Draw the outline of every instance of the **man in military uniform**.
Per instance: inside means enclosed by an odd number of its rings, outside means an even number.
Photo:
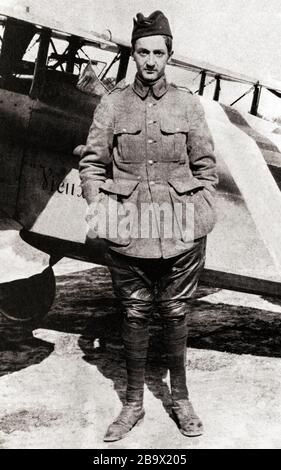
[[[213,227],[215,222],[213,194],[217,180],[213,143],[199,98],[166,82],[165,67],[172,52],[172,35],[168,21],[162,12],[156,11],[146,18],[140,12],[135,20],[132,35],[132,56],[138,72],[132,85],[118,87],[108,95],[104,96],[95,112],[93,121],[80,163],[80,171],[83,194],[89,204],[88,215],[89,224],[100,209],[96,223],[114,206],[125,218],[129,208],[132,214],[120,230],[104,230],[91,226],[96,235],[106,239],[113,266],[110,269],[115,292],[121,302],[124,312],[124,322],[122,332],[126,357],[127,377],[126,401],[118,417],[108,428],[104,441],[114,441],[122,438],[144,417],[143,398],[145,368],[148,345],[148,324],[155,301],[163,322],[163,331],[170,377],[172,408],[180,430],[186,436],[202,435],[203,426],[190,401],[186,385],[185,358],[187,334],[188,300],[194,292],[205,261],[206,237]],[[117,221],[111,213],[109,224]],[[112,176],[107,173],[111,166]],[[107,212],[101,211],[106,206]],[[130,227],[127,231],[128,220]]]

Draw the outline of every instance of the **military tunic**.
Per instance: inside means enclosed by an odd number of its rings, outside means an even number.
[[[127,208],[137,208],[130,218],[130,232],[125,232],[126,236],[120,236],[119,231],[114,231],[101,235],[108,240],[110,248],[124,255],[142,258],[167,258],[179,255],[190,248],[194,240],[204,236],[211,231],[215,223],[214,192],[217,181],[216,166],[213,142],[199,98],[168,83],[164,75],[151,87],[145,86],[137,76],[133,84],[116,89],[108,95],[104,96],[95,111],[87,142],[80,163],[80,172],[83,195],[90,205],[98,201],[108,207],[108,202],[115,202],[119,212],[125,217]],[[109,217],[109,223],[113,223],[114,217]]]

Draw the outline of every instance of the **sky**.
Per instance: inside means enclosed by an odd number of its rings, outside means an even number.
[[[174,50],[176,54],[206,61],[217,66],[223,67],[236,72],[251,75],[258,79],[268,80],[273,79],[281,82],[281,63],[280,42],[281,20],[281,0],[78,0],[74,2],[70,0],[0,0],[0,11],[2,6],[12,6],[16,9],[29,6],[31,12],[49,19],[56,19],[63,23],[65,28],[71,27],[74,23],[86,30],[101,32],[108,29],[118,38],[129,40],[131,33],[134,15],[140,11],[146,15],[157,9],[162,10],[169,19],[174,37]]]

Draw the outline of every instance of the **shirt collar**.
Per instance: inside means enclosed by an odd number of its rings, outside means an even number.
[[[136,75],[134,80],[133,87],[134,91],[143,99],[147,97],[150,89],[152,93],[156,98],[159,98],[164,95],[167,91],[169,87],[169,84],[167,83],[166,76],[164,75],[159,78],[159,80],[152,85],[151,86],[142,81],[138,75]]]

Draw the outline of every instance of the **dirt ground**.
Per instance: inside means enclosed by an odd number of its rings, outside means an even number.
[[[163,345],[161,339],[161,325],[156,311],[150,329],[150,346],[145,389],[146,419],[123,440],[115,443],[103,443],[103,436],[108,425],[119,412],[124,397],[126,376],[123,351],[120,336],[121,315],[112,291],[110,278],[106,268],[96,267],[71,260],[63,260],[55,267],[57,286],[56,299],[49,313],[34,326],[27,323],[17,324],[0,317],[0,449],[60,448],[117,449],[141,448],[146,449],[238,449],[281,448],[281,341],[280,336],[281,300],[199,286],[196,296],[187,307],[189,311],[189,337],[187,351],[187,381],[192,401],[204,424],[205,432],[202,437],[188,438],[181,435],[170,414],[170,398]],[[39,272],[45,259],[36,260],[25,256],[25,265],[13,264],[12,256],[21,255],[9,252],[5,272],[9,274],[9,279],[4,279],[4,269],[0,277],[0,283],[33,270]],[[3,263],[4,255],[0,248],[0,257]]]

